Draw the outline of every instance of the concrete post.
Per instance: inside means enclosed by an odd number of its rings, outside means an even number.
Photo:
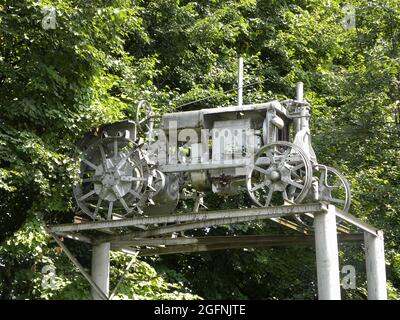
[[[377,237],[374,235],[367,232],[364,233],[364,237],[366,256],[367,287],[368,289],[368,300],[387,300],[386,273],[385,265],[384,246],[384,239],[382,231],[378,231]]]
[[[91,275],[92,279],[97,285],[104,293],[108,298],[109,294],[109,270],[110,262],[109,264],[110,256],[109,258],[110,248],[110,243],[106,242],[93,246],[92,256]],[[102,300],[102,298],[92,286],[91,293],[94,300]]]
[[[315,242],[317,267],[318,293],[318,300],[341,300],[340,283],[339,263],[338,252],[338,245],[336,227],[336,220],[335,207],[332,205],[328,205],[328,212],[314,213]]]

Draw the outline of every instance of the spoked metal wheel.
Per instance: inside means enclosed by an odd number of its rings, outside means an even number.
[[[253,165],[247,175],[246,180],[246,187],[251,198],[257,206],[264,207],[284,204],[286,200],[297,203],[301,202],[307,194],[311,185],[312,177],[312,168],[311,163],[304,152],[297,146],[288,142],[283,141],[270,144],[263,147],[256,153]]]
[[[340,210],[346,213],[349,211],[351,204],[351,195],[350,186],[348,180],[337,170],[331,167],[323,165],[314,165],[314,172],[315,178],[318,182],[318,200],[323,201],[336,206]],[[295,218],[296,220],[306,226],[311,228],[313,225],[313,220],[311,216],[303,215],[302,216],[296,215]],[[341,220],[337,219],[337,224],[340,224]]]
[[[100,218],[112,219],[113,215],[125,216],[129,214],[140,213],[145,205],[147,200],[147,189],[151,182],[152,176],[140,149],[133,141],[122,136],[114,136],[110,137],[104,132],[100,138],[86,149],[82,155],[80,175],[81,181],[74,187],[74,196],[80,208],[93,219],[102,219]]]
[[[348,180],[338,171],[334,168],[322,165],[318,165],[316,169],[320,172],[319,183],[319,192],[320,200],[328,202],[335,205],[337,208],[346,213],[349,211],[351,204],[351,195],[350,186]]]
[[[156,169],[152,171],[152,185],[150,186],[149,187],[153,196],[157,196],[160,192],[160,191],[164,189],[166,183],[166,179],[164,173]]]

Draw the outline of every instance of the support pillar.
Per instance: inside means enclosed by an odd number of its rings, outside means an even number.
[[[338,249],[338,243],[337,239],[335,206],[329,204],[327,212],[314,213],[315,244],[316,250],[317,273],[318,287],[318,300],[341,300],[339,264]]]
[[[106,242],[93,246],[92,256],[91,275],[92,279],[97,285],[104,293],[108,298],[109,294],[109,276],[110,256],[109,258],[110,250],[110,242]],[[96,290],[92,286],[91,293],[94,300],[102,300],[102,298]]]
[[[387,300],[386,273],[385,265],[384,246],[384,239],[382,231],[378,231],[376,236],[370,233],[366,232],[364,233],[364,237],[366,256],[367,287],[368,289],[368,300]]]

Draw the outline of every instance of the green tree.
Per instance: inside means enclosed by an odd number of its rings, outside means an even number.
[[[133,117],[136,103],[143,98],[152,102],[158,115],[174,110],[179,111],[236,104],[237,57],[245,58],[244,103],[263,102],[267,100],[292,98],[296,81],[305,82],[306,98],[312,105],[312,135],[319,162],[336,167],[350,179],[353,195],[351,213],[383,229],[386,235],[387,267],[391,299],[398,298],[400,285],[399,150],[399,69],[400,5],[396,0],[347,1],[356,8],[356,29],[343,28],[342,1],[293,0],[277,1],[264,0],[194,1],[164,0],[62,1],[4,0],[0,6],[0,219],[0,292],[2,298],[47,298],[88,299],[88,286],[44,232],[42,224],[71,221],[75,210],[70,191],[77,175],[78,153],[74,144],[84,133],[102,124]],[[312,248],[275,248],[266,250],[253,249],[148,258],[134,266],[121,287],[120,298],[191,298],[190,291],[206,298],[231,298],[312,299],[316,297],[314,254]],[[365,274],[360,245],[342,246],[341,263],[356,265],[359,289],[345,292],[348,298],[365,299]],[[212,228],[207,235],[270,234],[291,233],[272,223],[252,223]],[[206,200],[209,208],[219,209],[250,206],[249,199],[244,195],[228,199],[209,194]],[[40,269],[46,264],[55,265],[57,272],[57,292],[42,289]],[[43,30],[41,9],[47,5],[55,6],[57,16],[56,29]],[[65,240],[84,266],[89,266],[90,249]],[[112,260],[112,282],[116,280],[129,258],[115,253]],[[207,231],[199,230],[188,234],[204,235]],[[157,267],[157,275],[149,265]]]
[[[124,51],[125,39],[132,32],[145,38],[137,6],[133,6],[131,1],[42,1],[6,1],[0,5],[0,196],[1,201],[0,208],[0,296],[4,299],[44,298],[75,299],[88,298],[88,286],[64,256],[57,255],[57,247],[44,232],[43,224],[70,221],[75,211],[71,196],[71,187],[76,179],[78,154],[74,145],[76,140],[89,130],[99,125],[125,118],[131,111],[131,99],[145,98],[155,90],[150,81],[156,74],[154,60],[150,57],[138,61]],[[152,268],[141,261],[127,277],[140,276],[140,281],[131,288],[122,290],[120,294],[132,298],[133,293],[138,297],[186,297],[179,285],[166,283],[161,277],[155,277]],[[57,291],[45,290],[41,287],[43,265],[54,265],[57,271]],[[42,29],[41,24],[43,17],[41,10],[47,5],[53,6],[57,12],[55,29]],[[90,258],[90,250],[69,242],[71,248],[86,267]],[[134,71],[136,78],[127,91],[121,92],[125,73],[132,75]],[[120,255],[113,255],[113,263],[122,265],[126,259]],[[147,60],[147,69],[138,68]]]

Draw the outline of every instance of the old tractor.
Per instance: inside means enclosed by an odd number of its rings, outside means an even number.
[[[342,211],[348,212],[351,202],[350,187],[345,177],[335,169],[318,163],[311,141],[309,104],[303,99],[303,83],[297,83],[296,98],[292,100],[278,101],[246,105],[222,107],[164,114],[157,122],[149,102],[141,101],[136,110],[136,119],[104,125],[89,133],[78,143],[82,153],[80,167],[80,180],[72,190],[80,210],[94,220],[101,219],[117,219],[134,215],[165,215],[173,213],[181,199],[187,199],[187,190],[195,190],[195,213],[202,203],[204,194],[209,191],[225,195],[234,195],[246,189],[254,205],[261,207],[296,204],[311,201],[322,201],[333,204]],[[308,218],[297,216],[297,221],[309,226]]]

